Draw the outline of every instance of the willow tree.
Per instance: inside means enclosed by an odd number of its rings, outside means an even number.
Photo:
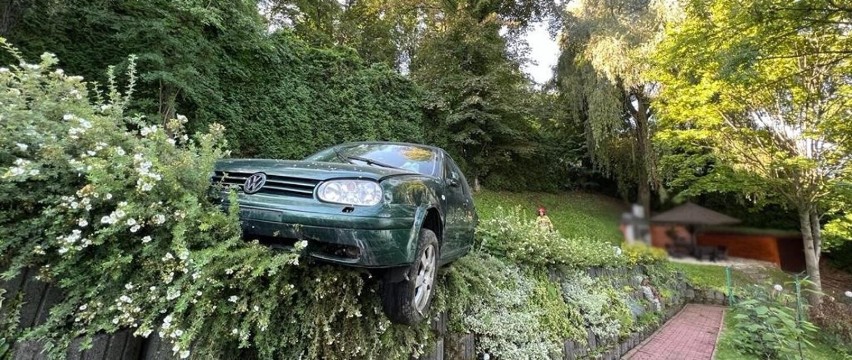
[[[708,142],[720,164],[735,170],[729,173],[728,182],[742,175],[762,180],[762,191],[778,197],[798,211],[808,274],[816,290],[820,290],[819,260],[822,251],[821,218],[827,210],[827,201],[842,193],[849,180],[852,155],[852,85],[852,46],[848,34],[848,24],[852,22],[852,11],[839,9],[833,0],[814,0],[791,3],[786,0],[760,0],[746,3],[734,0],[702,0],[690,2],[684,21],[674,24],[670,36],[660,48],[660,80],[664,85],[660,104],[670,129],[665,136],[681,138],[683,142]],[[820,302],[820,296],[813,295],[812,302]]]
[[[557,70],[557,81],[574,120],[585,124],[588,145],[594,164],[605,173],[615,177],[623,194],[627,195],[633,187],[637,188],[639,202],[644,206],[647,215],[650,211],[651,191],[657,184],[655,152],[651,142],[655,116],[652,101],[656,93],[656,84],[646,76],[650,68],[649,58],[662,37],[666,17],[677,13],[677,8],[666,1],[640,0],[582,0],[568,7],[562,41],[562,51]]]

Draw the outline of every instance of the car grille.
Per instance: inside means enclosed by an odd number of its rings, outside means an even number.
[[[263,193],[287,196],[312,198],[314,189],[319,182],[318,180],[281,176],[267,174],[266,182],[262,188],[257,193]],[[215,184],[221,184],[227,187],[237,187],[241,192],[246,179],[254,173],[231,172],[215,171],[212,181]]]

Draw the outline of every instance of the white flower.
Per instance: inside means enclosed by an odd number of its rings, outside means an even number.
[[[101,223],[106,224],[111,224],[114,222],[112,217],[108,216],[103,216],[101,219]]]
[[[182,123],[186,123],[188,120],[186,116],[178,114],[179,115],[176,115],[177,120],[178,120]]]
[[[182,293],[178,290],[174,289],[169,289],[167,292],[166,299],[169,300],[173,300],[180,296],[181,294]]]
[[[117,219],[123,218],[126,214],[123,210],[118,209],[113,213]],[[126,202],[123,202],[119,204],[120,208],[122,206],[126,206]]]
[[[132,283],[127,283],[129,284],[125,284],[125,289],[130,290],[132,290],[134,287]]]
[[[126,295],[122,295],[119,299],[121,301],[127,303],[131,303],[132,301],[132,299]]]
[[[779,284],[776,284],[773,286],[774,290],[779,292],[783,291],[783,287]]]
[[[86,227],[88,225],[88,221],[85,219],[79,219],[78,222],[78,226],[81,227]]]
[[[165,221],[166,220],[164,215],[160,214],[157,214],[151,218],[153,219],[151,220],[154,225],[160,225],[164,223]]]
[[[69,121],[74,119],[75,117],[74,115],[70,114],[66,114],[62,116],[65,121]]]
[[[0,73],[5,73],[9,72],[9,69],[6,67],[0,67]]]
[[[233,328],[231,333],[234,335],[237,335],[239,333],[238,329],[234,328]]]
[[[238,299],[239,298],[235,295],[231,295],[233,296],[230,296],[228,300],[229,302],[236,303]]]
[[[229,268],[225,270],[226,275],[230,275],[233,274],[233,269]]]
[[[35,169],[33,169],[29,171],[29,175],[31,176],[35,176],[39,175],[40,171],[41,170]]]
[[[178,337],[182,336],[184,332],[182,330],[178,329],[176,331],[175,329],[174,335]]]
[[[129,218],[126,222],[127,226],[132,226],[137,224],[136,220],[133,218]]]
[[[87,309],[87,305],[85,304],[84,304],[80,306],[79,309],[81,311],[85,311]]]
[[[89,150],[86,152],[88,156],[95,156],[97,153],[95,151]]]
[[[13,167],[9,169],[9,174],[12,176],[19,176],[24,174],[25,172],[26,171],[22,168],[18,167]]]
[[[105,200],[110,200],[112,198],[112,194],[111,193],[107,193],[104,197]]]
[[[80,119],[79,124],[80,122],[80,126],[84,129],[90,129],[92,126],[91,122],[88,122],[90,121],[84,119]]]
[[[120,147],[116,147],[116,149],[115,151],[117,155],[122,156],[126,154],[125,150],[124,149]]]
[[[68,252],[68,249],[64,247],[63,247],[59,249],[58,248],[58,253],[60,254],[64,254]]]
[[[843,294],[847,297],[852,298],[852,291],[847,291]]]
[[[296,242],[294,245],[295,250],[300,251],[307,247],[307,243],[308,245],[307,241],[303,240]]]
[[[145,236],[141,239],[142,241],[142,243],[147,243],[151,241],[152,240],[151,236]]]
[[[176,141],[172,138],[170,138],[165,141],[171,145],[175,145],[176,143]]]
[[[164,319],[164,323],[171,323],[172,319],[172,317],[173,316],[169,315],[165,318]]]
[[[179,355],[181,359],[189,358],[190,352],[189,350],[183,350],[185,351],[181,351]]]
[[[157,126],[155,125],[153,125],[149,127],[143,127],[140,132],[143,137],[156,132],[157,130]]]
[[[134,233],[140,230],[141,226],[139,225],[135,225],[130,228],[131,233]]]
[[[26,151],[28,149],[28,145],[26,144],[20,143],[16,143],[16,145],[20,151]]]
[[[153,184],[149,183],[146,182],[141,185],[140,188],[141,191],[146,192],[152,190],[153,186]]]

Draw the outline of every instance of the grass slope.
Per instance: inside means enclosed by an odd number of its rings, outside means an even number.
[[[473,195],[479,216],[482,220],[494,217],[498,205],[507,210],[520,206],[529,217],[533,219],[539,206],[544,206],[554,226],[562,235],[571,237],[578,236],[618,244],[622,241],[623,236],[619,229],[620,218],[622,213],[627,210],[627,206],[617,199],[596,194],[578,192],[553,194],[547,193],[523,193],[501,192],[483,190]]]

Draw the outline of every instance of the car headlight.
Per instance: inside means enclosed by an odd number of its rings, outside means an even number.
[[[317,193],[318,198],[323,201],[348,205],[369,206],[377,205],[381,202],[383,194],[381,186],[377,182],[366,180],[332,180],[325,182],[319,186]]]

